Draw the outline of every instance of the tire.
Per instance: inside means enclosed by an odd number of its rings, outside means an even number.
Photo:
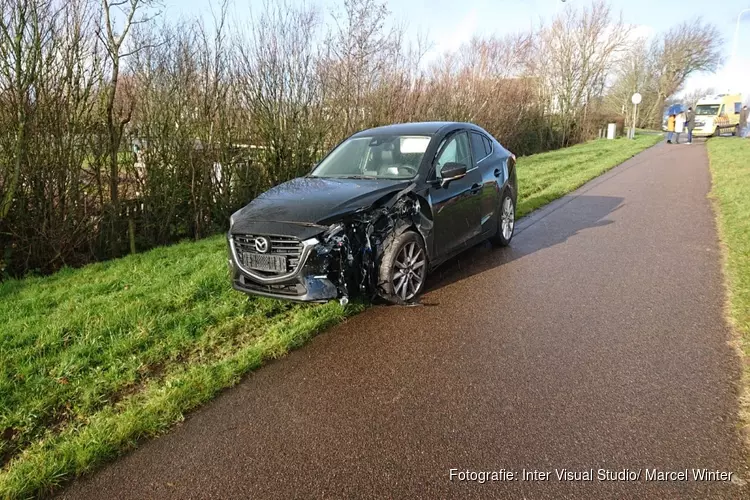
[[[732,129],[732,136],[737,137],[735,136],[739,136],[739,124]]]
[[[495,246],[505,247],[509,246],[515,231],[515,220],[516,202],[510,192],[507,188],[502,197],[499,208],[498,226],[496,234],[490,240]]]
[[[720,131],[719,127],[716,127],[712,135],[712,137],[719,137],[720,135]]]
[[[396,231],[384,245],[384,251],[379,262],[379,286],[378,295],[384,300],[393,304],[404,304],[415,300],[424,289],[427,274],[428,264],[427,254],[421,236],[412,230],[408,229],[400,232]]]

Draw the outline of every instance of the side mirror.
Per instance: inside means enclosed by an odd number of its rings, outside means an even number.
[[[454,162],[447,162],[443,167],[441,171],[441,187],[445,187],[451,181],[459,179],[465,176],[467,171],[466,165]]]

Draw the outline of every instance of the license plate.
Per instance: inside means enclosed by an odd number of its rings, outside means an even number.
[[[280,256],[263,254],[249,253],[243,253],[243,261],[244,267],[251,269],[272,272],[282,273],[287,271],[287,262],[285,256]]]

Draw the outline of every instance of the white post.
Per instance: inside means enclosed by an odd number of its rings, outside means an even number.
[[[632,95],[631,100],[634,106],[632,125],[629,136],[630,139],[634,139],[635,137],[636,118],[637,112],[637,105],[641,102],[642,98],[640,93],[637,92]]]
[[[732,63],[735,63],[736,54],[738,45],[738,39],[740,23],[741,18],[744,13],[750,12],[750,8],[743,10],[738,14],[734,36],[733,42],[733,46],[731,60],[732,58]]]

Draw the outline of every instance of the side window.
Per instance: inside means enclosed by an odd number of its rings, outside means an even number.
[[[493,150],[492,143],[488,137],[484,136],[483,135],[483,140],[486,154],[488,155],[492,154]]]
[[[473,131],[471,134],[471,139],[472,147],[474,158],[477,163],[483,159],[488,155],[482,135]]]
[[[435,170],[437,177],[441,177],[441,172],[444,165],[451,162],[460,163],[466,165],[467,169],[472,168],[469,147],[469,140],[465,132],[459,132],[450,138],[447,144],[438,157],[435,163]]]
[[[725,106],[726,105],[722,104],[719,112],[719,116],[720,116],[724,115],[725,111]]]
[[[736,114],[740,114],[741,112],[742,103],[740,102],[736,102],[734,105],[734,113]]]

